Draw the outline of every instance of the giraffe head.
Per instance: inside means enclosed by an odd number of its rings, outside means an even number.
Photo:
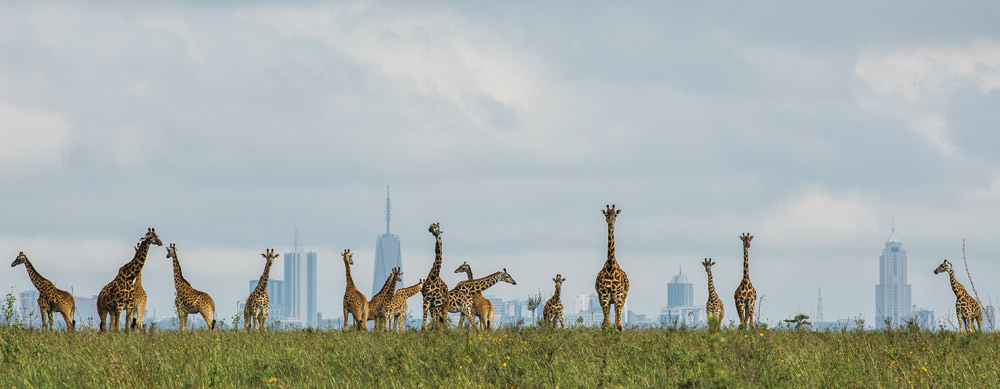
[[[393,283],[399,282],[401,278],[401,277],[404,273],[400,270],[402,269],[398,267],[392,269],[391,275],[393,278]]]
[[[154,244],[158,246],[162,246],[163,244],[162,242],[155,232],[155,228],[148,228],[147,233],[141,240],[141,242],[147,242],[150,244]]]
[[[934,270],[934,274],[938,274],[944,272],[949,272],[953,270],[952,265],[949,261],[945,259],[940,266],[939,266]]]
[[[425,283],[425,279],[419,279],[417,285],[415,286],[419,289],[422,288],[423,284]]]
[[[602,214],[604,214],[609,225],[614,224],[617,215],[622,211],[619,209],[616,210],[614,204],[610,205],[610,206],[606,205],[606,210],[601,210]]]
[[[704,266],[707,272],[709,272],[711,271],[711,267],[717,263],[713,262],[711,258],[705,258],[703,262],[702,263]]]
[[[167,248],[167,253],[166,258],[170,258],[177,259],[176,246],[175,244],[171,243]]]
[[[14,267],[20,264],[28,263],[28,259],[26,255],[23,252],[19,252],[19,254],[16,258],[11,265],[11,267]]]
[[[276,254],[274,250],[275,249],[266,249],[265,253],[260,254],[266,259],[268,264],[271,264],[278,256],[277,252]]]
[[[513,285],[516,285],[516,281],[508,274],[505,267],[500,275],[499,281],[501,281],[509,283]]]
[[[468,262],[463,262],[463,264],[457,268],[454,272],[455,273],[471,273],[471,267],[466,263]]]
[[[561,277],[561,274],[557,274],[556,278],[552,278],[558,288],[559,286],[560,288],[561,284],[567,279]]]
[[[429,231],[433,236],[438,237],[439,237],[442,232],[440,229],[439,223],[434,223],[429,226]]]
[[[344,262],[350,265],[353,265],[353,255],[349,249],[347,249],[342,252],[342,255]]]
[[[750,247],[750,243],[753,238],[749,233],[743,233],[745,234],[741,234],[740,238],[743,242],[743,244],[745,248],[749,248]]]

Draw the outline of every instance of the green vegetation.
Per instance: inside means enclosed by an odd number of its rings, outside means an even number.
[[[829,387],[907,386],[936,387],[993,387],[999,382],[1000,334],[962,335],[950,332],[902,331],[838,332],[757,330],[747,333],[724,328],[719,334],[673,328],[630,330],[620,333],[589,328],[574,328],[561,331],[533,328],[514,328],[482,333],[467,331],[410,331],[403,334],[326,331],[293,331],[258,333],[222,331],[119,333],[103,334],[91,331],[46,333],[10,327],[0,329],[0,379],[5,387],[64,387],[185,386],[264,387],[329,386],[372,387],[458,386],[470,383],[507,387],[586,387],[609,386],[667,387],[680,386],[781,387],[798,386]]]

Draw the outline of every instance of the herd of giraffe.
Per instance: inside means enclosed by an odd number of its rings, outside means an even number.
[[[350,250],[343,250],[342,257],[345,265],[346,287],[343,303],[343,329],[347,330],[349,314],[353,319],[353,329],[366,332],[368,321],[374,321],[375,330],[402,332],[407,308],[407,300],[418,292],[422,294],[423,317],[421,327],[427,329],[445,325],[447,313],[460,313],[459,328],[467,321],[475,331],[492,329],[494,308],[481,292],[502,281],[516,286],[516,282],[506,269],[475,279],[470,265],[465,261],[454,273],[466,273],[468,278],[450,289],[440,276],[442,261],[442,232],[438,223],[432,223],[428,229],[435,239],[435,259],[427,276],[412,286],[395,290],[403,274],[400,268],[393,269],[380,291],[369,300],[357,289],[351,275],[353,256]],[[141,284],[141,272],[151,245],[164,246],[154,229],[150,227],[136,246],[134,258],[120,268],[115,278],[102,289],[97,300],[101,332],[106,331],[109,316],[111,331],[118,331],[121,312],[125,310],[125,326],[135,330],[141,330],[146,301],[146,293]],[[595,287],[604,318],[602,328],[610,327],[611,306],[614,305],[615,329],[622,331],[622,315],[629,289],[628,277],[615,258],[614,223],[621,210],[611,205],[602,210],[608,226],[607,260],[596,277]],[[10,267],[24,264],[30,279],[39,292],[38,302],[43,330],[54,331],[54,312],[61,313],[69,331],[75,330],[75,302],[71,294],[55,287],[53,283],[39,274],[24,253],[20,252]],[[194,289],[183,276],[175,244],[169,244],[166,257],[172,259],[176,294],[175,303],[181,331],[186,331],[188,314],[200,314],[211,331],[216,326],[214,302],[207,293]],[[269,300],[266,291],[271,266],[277,255],[273,249],[267,249],[262,255],[266,261],[262,275],[244,304],[244,329],[249,330],[263,330],[268,316]],[[955,278],[951,263],[945,259],[933,274],[948,272],[955,298],[959,332],[982,330],[982,307]],[[740,328],[752,328],[757,295],[749,277],[749,247],[753,236],[747,233],[739,235],[743,245],[743,276],[734,296]],[[558,273],[554,279],[555,293],[544,305],[543,323],[554,328],[565,328],[561,286],[566,279]],[[714,287],[711,257],[703,260],[708,279],[708,298],[706,312],[711,321],[721,322],[725,308]]]

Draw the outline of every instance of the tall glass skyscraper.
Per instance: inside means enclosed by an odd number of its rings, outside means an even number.
[[[693,305],[693,284],[688,281],[687,277],[683,274],[681,269],[679,267],[679,273],[673,277],[671,281],[667,284],[668,302],[667,307],[671,308],[683,306],[689,306]]]
[[[284,293],[283,300],[285,317],[291,319],[298,319],[305,327],[316,327],[317,285],[317,254],[313,252],[302,252],[298,246],[297,232],[293,252],[284,254]],[[303,255],[305,260],[303,265]]]
[[[377,239],[374,267],[372,288],[372,296],[379,292],[389,276],[392,268],[398,267],[402,267],[400,247],[400,241],[398,236],[390,233],[391,204],[387,185],[387,193],[385,214],[386,226],[386,230],[385,234],[379,235]],[[403,283],[402,276],[399,283]]]
[[[879,260],[880,282],[876,287],[876,328],[885,328],[887,318],[895,326],[901,325],[905,321],[912,318],[911,287],[907,280],[907,261],[906,252],[901,249],[901,242],[890,241],[886,242]]]

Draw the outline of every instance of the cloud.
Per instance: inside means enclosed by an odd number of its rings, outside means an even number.
[[[765,220],[761,228],[761,234],[776,241],[781,241],[784,248],[801,247],[814,252],[835,249],[845,242],[878,235],[879,218],[874,209],[858,194],[835,195],[816,187],[813,187],[790,197],[782,204],[760,216]]]
[[[36,172],[60,167],[71,145],[73,129],[70,123],[60,114],[26,107],[21,107],[0,101],[0,137],[5,140],[5,149],[0,155],[0,171],[12,173]]]

